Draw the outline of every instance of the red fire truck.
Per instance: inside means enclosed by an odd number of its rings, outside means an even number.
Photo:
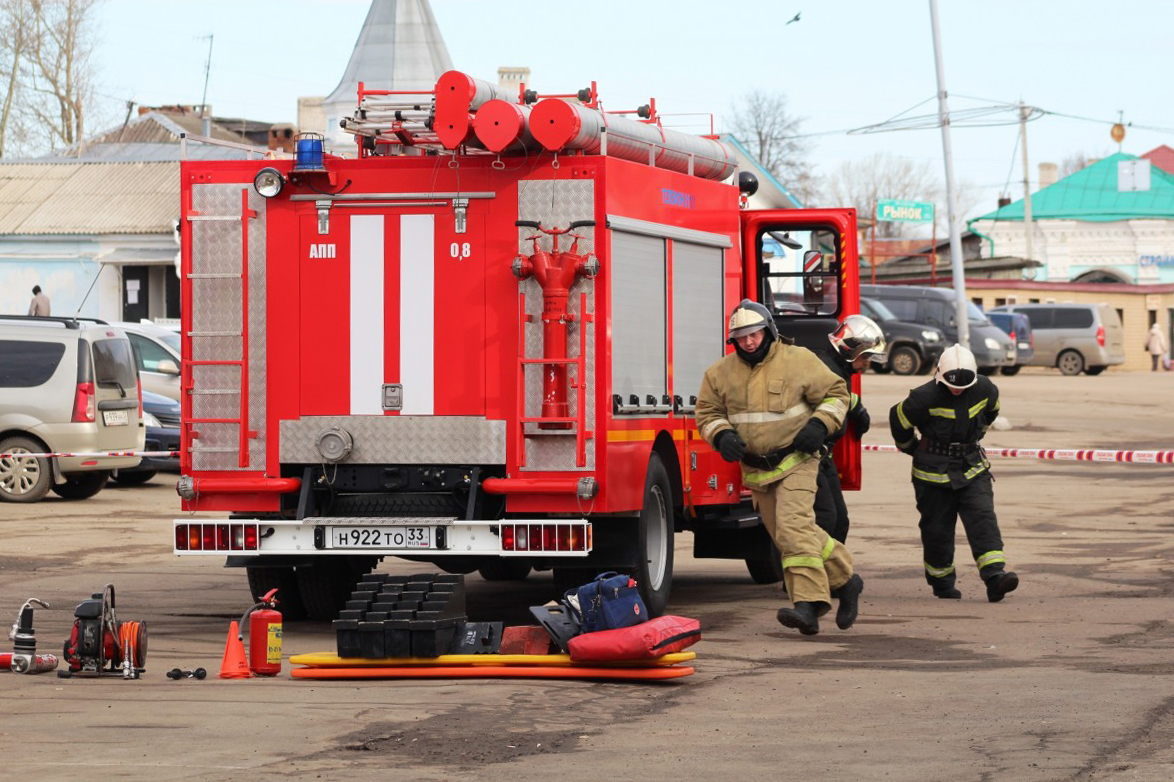
[[[741,486],[738,466],[725,463],[697,434],[692,413],[704,370],[725,353],[726,315],[745,296],[772,307],[783,334],[822,350],[837,319],[858,310],[855,212],[849,209],[753,210],[745,205],[757,182],[721,140],[663,129],[651,105],[633,113],[601,111],[593,88],[572,96],[502,95],[495,86],[453,71],[425,95],[362,90],[354,118],[345,122],[357,142],[354,156],[324,155],[320,139],[304,135],[292,160],[186,161],[182,166],[183,509],[206,513],[175,521],[175,554],[225,556],[229,566],[245,567],[254,595],[278,587],[286,615],[332,618],[359,576],[390,555],[498,581],[552,568],[558,589],[610,569],[632,572],[651,613],[664,611],[672,580],[676,532],[693,532],[693,556],[743,559],[758,584],[781,579],[781,562]],[[859,445],[844,437],[837,455],[846,488],[859,487]]]

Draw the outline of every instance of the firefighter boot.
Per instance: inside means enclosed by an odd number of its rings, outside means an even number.
[[[818,623],[818,616],[827,609],[827,605],[814,602],[796,602],[793,608],[783,608],[778,611],[777,616],[778,621],[784,626],[797,629],[804,635],[815,635],[819,632]]]
[[[846,630],[850,628],[856,620],[858,612],[859,597],[863,590],[863,580],[859,575],[853,574],[849,580],[838,589],[839,605],[836,616],[836,624],[839,629]]]
[[[1018,585],[1019,581],[1017,574],[1013,572],[998,572],[985,581],[986,586],[988,601],[993,603],[1001,601],[1006,594],[1016,589]]]
[[[961,599],[962,593],[955,586],[950,586],[946,587],[934,587],[933,592],[934,596],[943,599]]]

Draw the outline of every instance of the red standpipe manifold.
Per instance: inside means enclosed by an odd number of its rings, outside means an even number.
[[[575,318],[568,310],[569,290],[579,276],[593,278],[598,271],[598,261],[592,253],[580,255],[578,251],[579,234],[572,234],[574,240],[568,252],[558,250],[558,237],[580,227],[591,227],[596,224],[593,220],[572,221],[566,229],[547,229],[532,221],[517,221],[518,227],[532,227],[541,232],[528,238],[533,242],[533,253],[529,256],[518,255],[511,270],[520,281],[533,276],[543,290],[543,358],[552,361],[543,368],[543,398],[541,418],[569,418],[567,374],[567,324]],[[549,421],[538,424],[541,429],[571,429],[570,422]],[[550,253],[539,249],[540,233],[553,236],[553,248]]]

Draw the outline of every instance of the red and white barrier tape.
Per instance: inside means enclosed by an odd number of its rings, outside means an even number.
[[[112,458],[137,456],[142,457],[166,457],[179,456],[180,451],[117,451],[115,452],[89,452],[67,453],[0,453],[0,459],[9,458],[56,458],[60,457],[81,458]]]
[[[1118,450],[1064,449],[1000,449],[986,448],[985,452],[988,457],[995,457],[1057,461],[1080,461],[1159,464],[1174,464],[1174,450],[1124,451]],[[862,445],[863,450],[882,452],[898,452],[897,447],[890,445]]]

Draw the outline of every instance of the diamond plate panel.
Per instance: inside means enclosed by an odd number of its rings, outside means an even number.
[[[519,183],[519,220],[538,220],[542,225],[563,227],[575,220],[591,219],[595,217],[593,180],[526,180]],[[575,433],[553,434],[538,429],[538,424],[527,424],[525,442],[527,471],[592,471],[595,467],[594,441],[587,441],[585,467],[577,467]],[[540,317],[543,305],[541,286],[533,279],[522,281],[519,289],[525,294],[526,313],[533,317],[524,327],[526,358],[537,358],[543,355],[542,323]],[[581,278],[571,287],[568,309],[576,318],[568,327],[568,358],[579,357],[581,318],[580,294],[586,293],[588,311],[595,312],[594,281]],[[588,430],[595,430],[595,396],[594,357],[596,323],[587,324],[586,380],[587,384],[586,423]],[[527,418],[541,415],[542,395],[542,365],[528,365],[525,371],[524,405]],[[580,253],[594,252],[596,228],[581,228]],[[519,229],[519,252],[528,255],[533,251],[533,244],[523,239],[533,233],[530,229]],[[577,409],[579,389],[571,388],[568,395],[570,410]],[[543,250],[553,250],[553,237],[544,237],[538,244]],[[568,250],[571,241],[564,237],[559,246]],[[572,366],[567,374],[574,382],[576,369]]]
[[[241,361],[244,357],[244,287],[241,274],[246,246],[248,265],[248,413],[247,428],[258,436],[248,440],[248,467],[240,467],[239,426],[233,423],[194,424],[199,436],[193,443],[193,470],[265,470],[266,352],[266,283],[265,200],[246,184],[200,185],[193,187],[192,209],[203,217],[226,217],[235,219],[197,220],[190,223],[193,239],[192,278],[186,281],[192,290],[191,336],[191,358],[196,361]],[[196,366],[192,373],[194,391],[215,391],[211,394],[192,394],[193,418],[236,418],[240,416],[241,372],[237,366]],[[242,191],[254,216],[247,221],[247,236],[241,223]],[[199,276],[211,274],[233,275],[225,278]]]
[[[280,459],[282,463],[322,463],[322,458],[316,447],[317,437],[334,426],[346,430],[353,438],[353,448],[345,464],[506,464],[506,422],[470,416],[313,416],[280,422]]]

